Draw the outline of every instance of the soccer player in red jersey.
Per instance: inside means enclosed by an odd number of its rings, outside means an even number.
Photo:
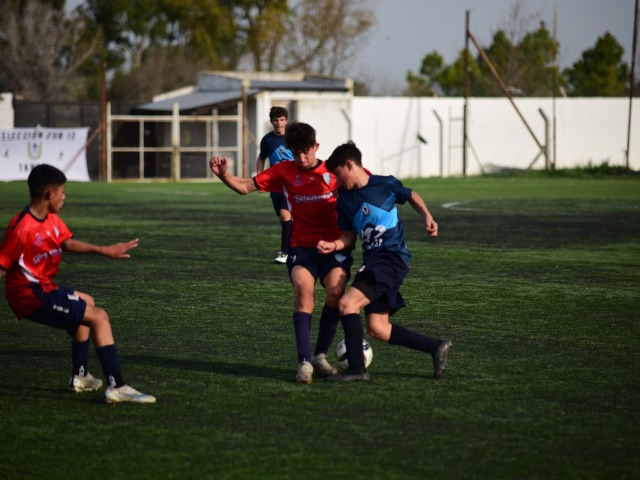
[[[350,269],[353,262],[350,249],[341,250],[325,256],[318,253],[316,246],[320,240],[340,238],[342,232],[338,226],[336,199],[337,182],[334,175],[327,170],[323,161],[315,157],[319,146],[314,128],[305,123],[291,123],[286,130],[285,141],[294,156],[294,162],[281,162],[250,178],[236,177],[228,172],[228,160],[223,157],[215,157],[210,160],[210,168],[228,187],[240,194],[246,195],[256,191],[282,192],[286,197],[293,220],[290,249],[287,261],[287,265],[294,292],[294,307],[293,320],[298,358],[298,369],[295,381],[299,383],[311,383],[314,374],[325,377],[337,374],[337,370],[328,362],[326,354],[334,339],[339,321],[337,302],[344,292],[345,286],[350,276]],[[325,302],[320,319],[318,337],[313,356],[311,350],[311,319],[314,306],[314,290],[318,277],[325,290]]]
[[[63,172],[53,166],[42,164],[35,167],[29,174],[30,203],[25,209],[14,217],[7,228],[0,249],[0,278],[5,277],[5,291],[8,304],[18,319],[28,319],[51,327],[65,329],[72,338],[72,372],[69,388],[76,392],[91,391],[101,389],[102,381],[92,376],[87,369],[91,337],[93,340],[96,352],[109,385],[105,392],[107,403],[153,403],[157,400],[153,396],[144,394],[126,385],[122,377],[120,362],[107,312],[95,304],[94,298],[87,294],[55,283],[52,278],[57,274],[63,251],[82,253],[97,253],[112,258],[123,259],[130,258],[128,251],[138,245],[138,239],[106,246],[100,246],[73,239],[73,235],[58,215],[64,203],[66,178]]]

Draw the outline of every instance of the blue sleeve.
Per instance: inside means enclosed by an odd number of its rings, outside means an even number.
[[[390,177],[392,178],[391,186],[392,190],[396,197],[397,204],[405,204],[411,198],[413,190],[403,186],[400,180],[394,177]]]

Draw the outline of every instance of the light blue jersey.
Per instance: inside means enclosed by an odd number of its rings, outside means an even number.
[[[284,137],[278,135],[272,131],[263,137],[260,146],[260,150],[259,157],[264,160],[269,159],[269,166],[273,166],[284,160],[294,160],[293,155],[290,150],[286,147]]]
[[[367,185],[361,188],[349,190],[340,189],[338,200],[339,225],[342,230],[349,231],[355,231],[362,241],[364,263],[381,252],[396,252],[408,266],[410,261],[411,254],[404,240],[403,231],[403,224],[398,215],[397,204],[403,204],[411,198],[412,190],[403,186],[399,180],[392,176],[384,176],[372,175]]]

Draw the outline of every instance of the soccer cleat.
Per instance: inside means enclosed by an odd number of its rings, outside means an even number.
[[[313,369],[317,373],[319,377],[327,377],[339,374],[337,370],[327,359],[326,354],[322,353],[315,356],[315,357],[312,363]]]
[[[442,377],[444,371],[447,366],[447,362],[451,347],[452,347],[452,342],[448,340],[442,340],[437,350],[433,355],[434,371],[434,377],[438,379]]]
[[[101,388],[103,383],[101,380],[94,377],[88,372],[83,376],[77,375],[73,375],[70,380],[69,385],[69,389],[77,393],[99,390]]]
[[[358,372],[348,369],[343,372],[333,376],[327,377],[326,380],[327,381],[339,383],[356,382],[366,382],[370,381],[370,377],[369,373],[365,370],[362,372]]]
[[[156,402],[156,398],[150,395],[144,394],[127,385],[124,385],[118,388],[112,387],[107,388],[105,395],[106,401],[113,404],[118,403],[131,403],[148,404]]]
[[[281,251],[279,251],[274,261],[274,262],[282,264],[286,264],[288,255],[285,253]]]
[[[313,366],[309,362],[305,360],[298,365],[298,369],[297,374],[295,378],[295,383],[303,383],[308,384],[312,382],[313,374],[313,370],[314,372]]]

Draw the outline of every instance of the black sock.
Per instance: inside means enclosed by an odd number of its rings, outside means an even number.
[[[109,386],[118,388],[124,385],[125,383],[122,376],[120,361],[116,346],[115,344],[101,347],[96,347],[96,353],[101,364],[103,372]]]
[[[291,236],[292,220],[288,220],[290,221],[281,222],[282,231],[281,236],[281,252],[287,253],[289,249]]]
[[[72,361],[72,375],[77,375],[81,377],[85,376],[88,371],[88,364],[90,344],[90,338],[83,342],[78,342],[72,341],[71,351]]]
[[[293,320],[298,358],[298,363],[305,361],[311,361],[311,342],[310,338],[311,334],[311,314],[302,312],[294,312],[293,316]]]
[[[349,314],[340,318],[345,332],[345,342],[347,353],[347,357],[349,365],[349,369],[357,373],[362,373],[366,372],[363,350],[363,327],[359,314]]]
[[[322,311],[319,323],[319,330],[314,355],[322,353],[327,353],[330,346],[335,338],[339,321],[340,321],[339,315],[339,311],[337,307],[330,307],[325,304]]]
[[[414,332],[400,325],[392,324],[391,334],[388,342],[389,344],[402,346],[428,353],[434,354],[439,346],[441,340],[426,336]]]

